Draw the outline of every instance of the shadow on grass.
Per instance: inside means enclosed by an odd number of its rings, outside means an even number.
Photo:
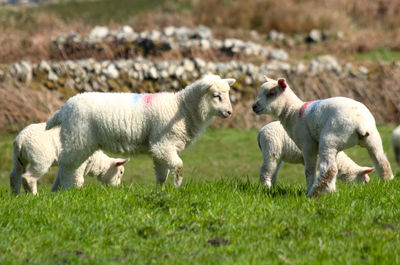
[[[248,193],[261,194],[268,197],[294,197],[305,196],[306,193],[304,189],[297,185],[290,185],[280,184],[269,188],[264,186],[259,183],[252,183],[248,178],[245,180],[239,179],[235,179],[227,180],[221,180],[217,182],[217,184],[230,186],[232,189],[241,193]]]

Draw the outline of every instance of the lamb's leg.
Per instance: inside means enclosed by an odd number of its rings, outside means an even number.
[[[45,165],[33,162],[30,167],[28,171],[22,175],[22,184],[26,193],[31,193],[35,195],[37,194],[37,182],[40,178],[42,176],[47,173],[47,172],[51,165]]]
[[[34,195],[38,194],[37,193],[37,179],[31,171],[28,171],[22,175],[22,184],[24,189],[26,193],[31,193]]]
[[[370,157],[373,162],[375,168],[380,177],[381,177],[385,180],[392,180],[394,177],[391,169],[390,164],[384,152],[381,139],[378,131],[376,131],[365,137],[364,137],[360,143],[360,145],[365,146],[367,149]]]
[[[163,191],[165,188],[165,183],[167,179],[169,172],[168,166],[162,161],[154,158],[153,160],[155,173],[156,175],[156,185],[155,190],[157,193],[157,188],[160,184]]]
[[[281,163],[282,162],[277,160],[272,157],[265,157],[264,159],[263,157],[263,162],[259,170],[260,183],[261,182],[265,187],[271,187],[272,184],[276,185],[277,177],[280,167]],[[272,179],[272,183],[271,182]]]
[[[302,149],[303,157],[305,168],[306,184],[307,188],[306,192],[307,196],[309,196],[311,192],[314,183],[316,179],[317,163],[318,158],[317,155],[317,147],[312,141],[312,144],[303,146]]]
[[[280,170],[283,164],[283,161],[280,161],[272,177],[272,183],[274,186],[277,185],[277,178]]]
[[[174,181],[175,187],[179,187],[183,185],[183,163],[176,150],[154,148],[156,149],[152,150],[153,158],[160,161],[168,166],[169,170],[173,173],[174,177]],[[159,144],[158,147],[160,146]],[[167,146],[169,145],[164,145]]]
[[[12,171],[11,171],[9,176],[10,180],[10,185],[11,191],[15,194],[19,194],[20,192],[22,181],[22,175],[25,171],[25,166],[21,163],[23,162],[19,161],[17,157],[14,159],[13,160],[13,166]],[[14,152],[16,152],[15,149]]]
[[[308,197],[317,197],[321,195],[326,191],[331,192],[336,192],[336,185],[335,187],[337,172],[338,172],[336,160],[336,156],[338,152],[338,150],[334,148],[329,144],[323,143],[320,142],[319,151],[320,166],[319,169],[319,176],[317,180],[313,186],[311,191]]]
[[[84,169],[83,167],[83,163],[90,155],[86,154],[81,150],[68,151],[64,149],[60,155],[59,164],[59,168],[56,179],[52,187],[52,191],[58,191],[61,187],[65,189],[69,189],[75,186],[80,188],[83,184],[83,173]]]

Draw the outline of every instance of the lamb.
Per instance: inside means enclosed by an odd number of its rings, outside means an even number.
[[[301,101],[288,86],[285,79],[274,80],[268,78],[262,86],[253,105],[253,111],[257,114],[271,114],[278,118],[286,131],[302,152],[304,160],[307,189],[307,197],[318,197],[326,191],[331,192],[336,192],[335,182],[338,170],[336,159],[338,152],[358,144],[367,149],[370,156],[379,175],[385,180],[393,180],[393,174],[389,163],[383,150],[381,138],[375,124],[374,118],[367,108],[361,103],[351,99],[342,97],[337,97],[308,102]],[[316,176],[318,158],[319,170],[318,179]]]
[[[13,142],[13,168],[10,174],[10,184],[12,192],[16,194],[20,194],[21,183],[27,193],[37,194],[37,182],[40,177],[46,173],[51,166],[56,165],[62,148],[60,140],[60,127],[56,127],[50,130],[45,130],[46,123],[32,124],[23,129],[18,135]],[[117,159],[111,158],[99,150],[87,159],[80,168],[79,174],[80,184],[83,184],[83,176],[88,174],[97,177],[98,180],[105,184],[113,186],[117,186],[121,183],[121,179],[124,172],[124,168],[123,164],[128,160],[119,158]],[[28,164],[31,164],[27,172],[26,169]]]
[[[400,167],[400,125],[394,129],[392,133],[392,144],[395,155],[396,162],[397,162]]]
[[[285,162],[299,164],[304,164],[302,153],[286,132],[279,121],[275,121],[264,126],[259,132],[257,138],[259,146],[263,156],[263,162],[260,168],[260,181],[264,186],[271,187],[271,178],[273,185],[276,185],[278,173],[284,161]],[[338,178],[346,182],[354,181],[355,180],[362,183],[368,183],[370,179],[368,173],[372,172],[374,168],[366,167],[362,167],[358,165],[343,152],[342,151],[338,153],[336,158],[338,170]]]
[[[132,153],[140,151],[148,151],[153,159],[156,178],[156,190],[159,183],[163,188],[170,170],[173,174],[175,187],[183,185],[183,163],[179,154],[197,138],[202,134],[209,123],[217,116],[227,118],[231,116],[232,108],[229,96],[229,91],[235,80],[231,79],[223,79],[216,75],[207,75],[177,93],[169,93],[165,92],[152,94],[118,93],[83,93],[70,98],[47,122],[47,129],[61,125],[61,141],[64,148],[60,156],[59,169],[56,180],[52,188],[53,192],[61,188],[67,189],[77,185],[76,171],[80,164],[90,155],[99,148],[103,150],[115,153]]]

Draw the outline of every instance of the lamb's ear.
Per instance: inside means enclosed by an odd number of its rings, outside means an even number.
[[[118,158],[117,160],[116,158],[115,165],[117,167],[118,167],[125,164],[126,163],[131,159],[127,158],[129,159]]]
[[[265,78],[267,82],[276,81],[270,78],[265,75],[264,74],[264,78]]]
[[[363,167],[362,172],[364,174],[368,174],[374,171],[374,168],[367,167]]]
[[[278,84],[279,86],[282,90],[283,91],[285,90],[287,86],[286,81],[286,80],[282,78],[278,80]]]
[[[222,79],[225,81],[230,85],[228,86],[232,86],[236,81],[237,80],[230,78],[226,78],[228,79]]]

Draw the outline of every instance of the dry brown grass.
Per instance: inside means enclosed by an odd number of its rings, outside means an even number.
[[[301,32],[305,33],[314,28],[322,29],[328,32],[343,31],[347,37],[343,40],[333,41],[319,45],[307,46],[303,45],[292,47],[290,53],[294,55],[298,54],[302,55],[315,52],[329,52],[339,56],[343,53],[351,53],[368,51],[383,46],[393,49],[400,49],[400,5],[400,1],[382,0],[378,1],[372,0],[282,0],[278,1],[272,0],[223,1],[215,0],[203,1],[195,0],[187,1],[168,1],[163,7],[129,16],[125,19],[137,31],[148,29],[161,29],[169,25],[194,27],[200,24],[204,24],[212,28],[216,37],[242,37],[249,40],[249,30],[256,30],[262,33],[268,33],[272,28],[287,33]],[[11,18],[5,23],[0,23],[0,63],[9,63],[23,59],[33,61],[51,58],[49,46],[51,38],[65,32],[74,31],[85,34],[93,27],[81,19],[62,19],[55,13],[37,10],[33,12],[23,8],[16,11],[20,15]],[[192,8],[179,11],[174,7],[168,8],[168,3],[184,2]],[[120,24],[106,21],[106,25],[112,28],[118,28]]]
[[[29,124],[46,121],[51,114],[63,104],[63,102],[60,98],[57,92],[46,90],[48,89],[39,89],[35,90],[31,87],[23,84],[7,82],[8,83],[0,83],[0,133],[10,132],[14,132],[18,131]]]

